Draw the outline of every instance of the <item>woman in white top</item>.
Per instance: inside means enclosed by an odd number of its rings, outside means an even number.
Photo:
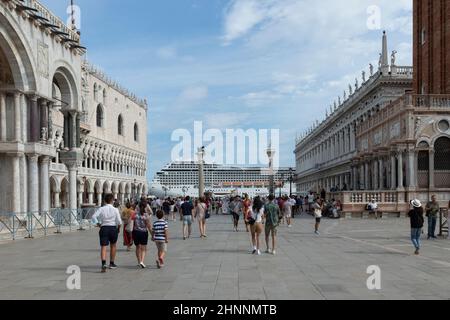
[[[206,238],[206,216],[207,208],[206,201],[204,197],[201,197],[198,202],[195,208],[195,214],[194,218],[197,218],[199,223],[199,228],[201,236],[199,237],[204,238]]]
[[[249,223],[250,227],[251,234],[251,238],[253,249],[252,254],[261,255],[260,246],[260,242],[259,238],[263,230],[263,225],[264,207],[263,203],[260,198],[261,197],[256,197],[253,202],[253,205],[249,211],[249,215],[246,217],[246,221]]]
[[[170,200],[170,213],[172,221],[176,221],[175,214],[175,202],[172,200]]]

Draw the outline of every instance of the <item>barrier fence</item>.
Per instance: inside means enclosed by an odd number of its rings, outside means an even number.
[[[77,230],[89,230],[94,227],[91,223],[92,216],[96,212],[97,208],[86,208],[77,210],[63,209],[53,209],[49,211],[41,212],[15,213],[0,213],[0,240],[15,240],[19,238],[24,238],[31,239],[37,236],[46,236],[50,233],[54,233],[59,234],[65,232],[71,232]]]

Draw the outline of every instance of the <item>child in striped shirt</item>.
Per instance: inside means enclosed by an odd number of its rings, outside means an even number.
[[[155,243],[157,247],[158,254],[156,262],[158,268],[164,267],[164,261],[165,255],[167,251],[168,237],[168,225],[167,221],[165,221],[164,217],[164,213],[162,210],[158,210],[156,214],[158,220],[154,222],[153,227],[152,235],[152,239]]]

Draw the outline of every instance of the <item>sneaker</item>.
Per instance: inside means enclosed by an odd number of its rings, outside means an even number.
[[[257,250],[255,248],[252,252],[253,255],[257,253]]]
[[[107,269],[107,266],[105,265],[103,265],[101,269],[101,273],[106,273]]]
[[[276,255],[276,250],[273,250],[272,253],[272,255]]]
[[[419,249],[416,249],[415,254],[415,255],[419,255],[420,253]]]
[[[116,264],[112,263],[108,266],[110,267],[108,268],[113,270],[118,268],[118,266]]]
[[[288,225],[288,228],[291,228],[292,226],[293,225]]]
[[[147,268],[145,264],[142,262],[138,265],[143,269]]]
[[[161,267],[161,265],[159,259],[156,260],[157,268],[160,269]]]
[[[268,249],[264,252],[267,254],[270,254],[271,253],[270,249]]]
[[[164,261],[165,260],[160,259],[160,267],[163,268],[165,266]]]
[[[184,237],[183,236],[183,240],[186,240],[188,238]]]
[[[257,250],[257,255],[260,256],[261,255],[261,251],[259,250]]]
[[[316,236],[317,235],[320,235],[319,231],[315,231]]]

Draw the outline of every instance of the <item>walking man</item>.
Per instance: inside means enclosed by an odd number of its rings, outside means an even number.
[[[440,208],[439,204],[436,200],[436,196],[434,195],[433,195],[430,202],[426,205],[426,215],[428,219],[428,240],[433,239],[437,239],[436,235],[435,234],[436,230],[437,220]]]
[[[115,197],[111,194],[105,195],[105,201],[106,205],[98,210],[92,217],[92,222],[100,228],[99,236],[101,249],[101,264],[102,262],[101,272],[105,273],[107,268],[106,263],[107,247],[110,246],[110,262],[109,269],[116,269],[115,260],[116,256],[118,236],[122,222],[120,215],[119,210],[112,205]]]
[[[271,253],[276,256],[276,244],[277,228],[279,224],[280,211],[279,206],[273,203],[273,201],[275,198],[272,194],[269,197],[269,203],[265,205],[264,209],[265,221],[265,231],[266,249],[267,247],[266,253]],[[272,235],[272,250],[270,250],[269,243],[269,239]]]
[[[191,236],[192,227],[193,219],[194,221],[193,212],[194,207],[190,201],[190,197],[188,196],[187,196],[184,202],[181,206],[181,213],[183,217],[183,240],[185,240]]]

